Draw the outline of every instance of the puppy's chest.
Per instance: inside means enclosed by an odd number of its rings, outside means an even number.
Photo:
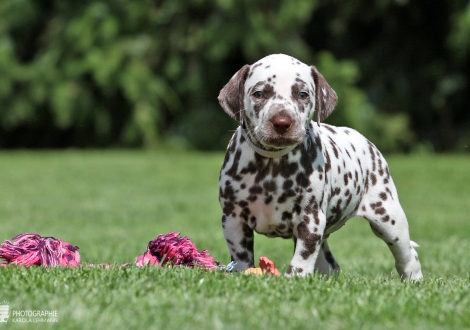
[[[272,237],[292,237],[292,229],[295,223],[300,219],[302,212],[312,201],[318,193],[309,183],[309,172],[299,168],[298,164],[293,162],[274,160],[265,158],[244,162],[240,162],[236,174],[228,168],[222,171],[221,184],[221,203],[228,206],[227,210],[231,212],[225,216],[238,216],[244,219],[247,224],[257,232]],[[226,193],[227,189],[233,191],[232,202]]]
[[[268,177],[258,184],[254,183],[251,176],[246,176],[246,189],[240,189],[238,195],[241,214],[246,214],[249,225],[259,233],[271,236],[292,237],[292,228],[300,216],[302,211],[306,206],[312,194],[312,188],[304,188],[298,185],[290,178],[276,178]]]

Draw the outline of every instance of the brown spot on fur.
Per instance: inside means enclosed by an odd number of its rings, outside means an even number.
[[[326,159],[325,164],[324,168],[325,166],[325,171],[326,173],[330,171],[331,169],[331,162],[330,157],[328,151],[325,151],[325,157]]]
[[[293,213],[300,214],[301,212],[301,206],[299,204],[295,204],[292,211]]]
[[[290,275],[291,273],[292,275],[293,267],[292,265],[291,265],[289,265],[286,271],[286,274]]]
[[[393,197],[392,193],[388,187],[385,189],[387,193],[389,193],[390,196],[393,200]]]
[[[273,193],[275,193],[277,190],[277,186],[276,181],[272,180],[268,180],[263,183],[263,188],[264,188],[266,192]]]
[[[382,162],[381,158],[378,158],[378,164],[379,168],[378,172],[380,176],[383,176],[384,175],[384,171],[382,167]]]
[[[310,184],[309,178],[302,172],[299,172],[296,177],[296,182],[300,187],[307,188]]]
[[[371,181],[372,185],[376,185],[377,181],[377,179],[374,173],[371,173],[370,178],[371,176]]]
[[[369,141],[368,140],[369,147],[369,151],[371,156],[372,166],[372,171],[375,172],[376,170],[375,155],[374,148],[373,144]]]
[[[378,202],[376,203],[371,203],[370,206],[373,210],[374,209],[378,207],[381,207],[382,206],[382,202]]]
[[[286,211],[282,213],[282,219],[283,221],[288,220],[292,220],[293,215],[292,214],[292,213]]]
[[[319,225],[320,224],[320,220],[318,212],[318,210],[316,207],[313,211],[314,221],[316,225]]]
[[[241,201],[240,202],[239,200],[238,205],[243,208],[248,206],[248,202],[247,202],[243,200]]]
[[[330,131],[331,133],[336,134],[338,133],[330,126],[328,125],[322,125],[322,127],[323,127]]]
[[[257,185],[255,185],[251,187],[248,191],[252,194],[256,195],[258,194],[262,194],[263,190],[261,186]]]
[[[381,207],[380,207],[376,209],[375,210],[375,214],[377,214],[382,215],[386,213],[386,212],[385,208]]]
[[[241,157],[241,150],[237,150],[237,151],[235,154],[233,162],[231,167],[225,172],[226,174],[227,175],[231,177],[236,181],[240,181],[241,179],[241,178],[237,173],[238,169],[238,165]]]
[[[330,143],[334,153],[335,157],[335,158],[339,159],[339,153],[337,148],[336,147],[336,143],[331,138],[330,136],[329,141]]]
[[[249,216],[251,212],[249,208],[247,207],[246,207],[241,210],[243,211],[241,211],[239,216],[245,220],[246,221],[248,221]]]

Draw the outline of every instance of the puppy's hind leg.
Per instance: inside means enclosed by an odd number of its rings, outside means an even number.
[[[322,242],[320,251],[315,264],[315,272],[328,276],[334,274],[338,274],[340,271],[340,267],[336,261],[330,249],[326,239]]]
[[[417,253],[414,248],[418,246],[415,242],[410,241],[408,223],[404,212],[395,193],[395,200],[390,195],[384,200],[385,195],[381,198],[371,202],[367,205],[363,205],[361,214],[358,215],[365,217],[369,222],[373,232],[387,244],[395,259],[395,266],[402,280],[418,280],[423,277],[420,264]]]

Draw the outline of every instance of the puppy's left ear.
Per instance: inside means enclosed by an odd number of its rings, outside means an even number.
[[[337,103],[337,95],[335,91],[331,88],[324,77],[320,73],[315,66],[311,66],[312,70],[312,74],[315,84],[315,97],[316,109],[317,123],[319,127],[321,122],[322,122],[331,114],[335,107]]]
[[[219,103],[227,114],[231,117],[236,120],[243,125],[244,115],[244,88],[247,77],[250,67],[249,65],[244,65],[230,80],[223,88],[220,92],[218,98]]]

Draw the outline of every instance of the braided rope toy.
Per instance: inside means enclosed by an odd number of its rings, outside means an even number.
[[[38,266],[43,265],[47,267],[62,266],[73,266],[77,267],[80,262],[80,255],[78,251],[78,247],[53,237],[43,237],[37,234],[26,233],[14,237],[11,241],[7,240],[0,246],[0,258],[6,259],[0,265],[5,266],[10,264],[15,265],[23,265],[27,267],[34,265]]]
[[[207,269],[212,269],[217,268],[217,264],[214,261],[214,257],[209,256],[209,250],[198,251],[195,245],[190,240],[188,237],[179,237],[180,233],[171,232],[166,235],[161,235],[149,242],[147,250],[140,256],[136,259],[136,266],[144,266],[148,264],[153,265],[159,265],[163,266],[170,262],[173,265],[184,265],[192,268],[195,266],[200,266]]]

